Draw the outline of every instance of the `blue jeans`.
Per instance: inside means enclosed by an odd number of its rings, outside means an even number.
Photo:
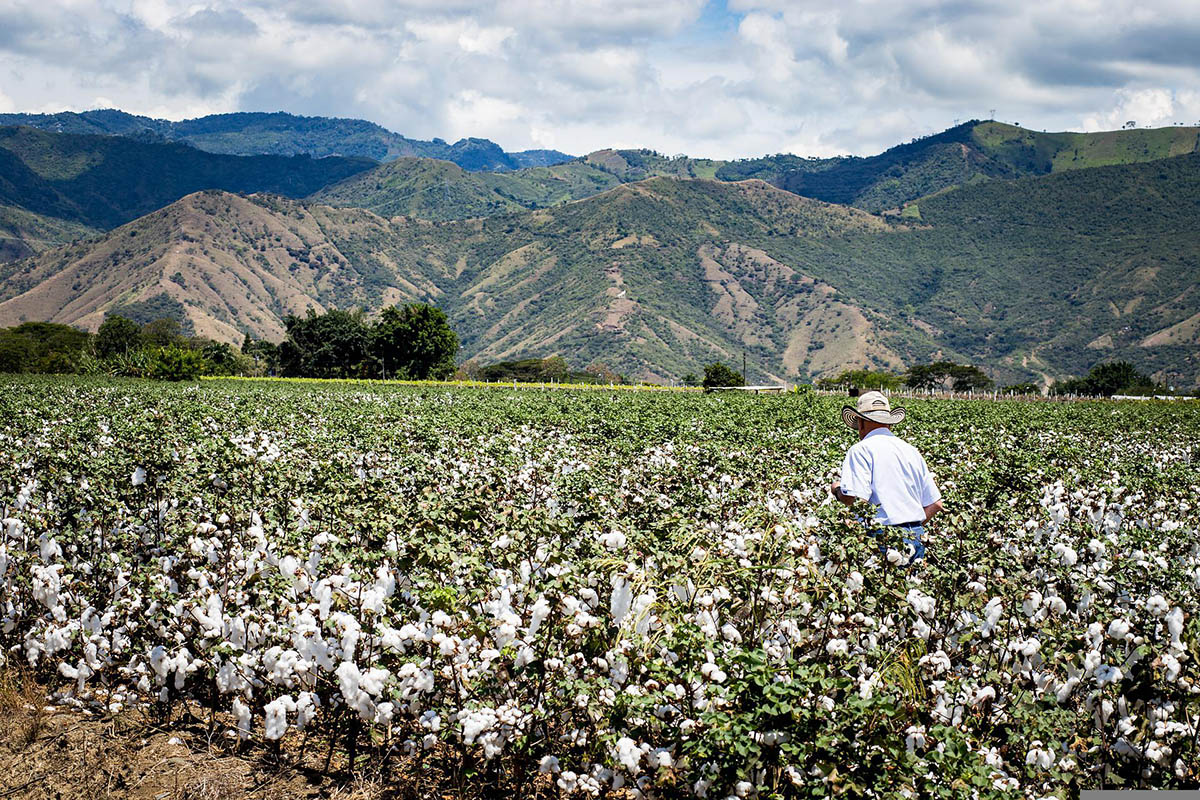
[[[925,532],[923,525],[920,526],[912,527],[888,526],[891,527],[899,527],[905,534],[903,540],[905,544],[913,547],[914,553],[908,562],[908,566],[925,557],[925,547],[922,541],[922,537]],[[880,544],[880,550],[886,560],[888,550],[885,545]],[[876,537],[884,531],[882,529],[878,529],[870,533],[871,537]]]

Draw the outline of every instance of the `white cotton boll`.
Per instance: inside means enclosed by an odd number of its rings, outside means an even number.
[[[846,655],[848,652],[848,643],[846,639],[836,638],[829,641],[826,646],[826,650],[829,655]]]
[[[932,617],[935,611],[935,599],[914,588],[908,591],[906,598],[911,607],[920,615],[928,617]]]
[[[1077,551],[1061,542],[1054,545],[1053,552],[1058,556],[1061,563],[1065,566],[1070,567],[1075,565],[1078,560],[1078,556]]]
[[[1159,594],[1155,594],[1148,598],[1145,603],[1146,610],[1152,615],[1156,617],[1162,617],[1166,615],[1170,607],[1165,598]]]
[[[1053,754],[1049,751],[1040,747],[1041,742],[1035,742],[1035,747],[1030,749],[1027,753],[1025,760],[1025,764],[1034,766],[1039,769],[1044,770],[1049,769],[1054,762]]]
[[[561,772],[560,763],[557,757],[550,755],[545,755],[539,762],[539,772],[543,774],[556,774]]]
[[[249,738],[252,730],[252,716],[250,708],[244,703],[240,697],[235,697],[233,701],[233,712],[237,722],[237,732],[238,738],[244,740]]]
[[[754,784],[748,781],[743,780],[736,783],[734,787],[734,792],[737,797],[744,798],[748,796],[754,789]]]
[[[627,543],[627,537],[623,532],[615,530],[598,536],[600,543],[606,548],[614,551],[619,550],[625,547]]]
[[[990,700],[995,700],[996,696],[996,691],[991,685],[977,689],[974,693],[971,699],[971,705],[977,707]]]
[[[1032,590],[1026,594],[1025,599],[1022,604],[1022,610],[1026,616],[1031,617],[1035,615],[1040,609],[1043,603],[1043,597],[1041,593],[1036,590]]]
[[[131,482],[133,486],[138,486],[143,485],[146,481],[146,471],[140,466],[135,468],[131,476]]]
[[[622,576],[613,576],[612,581],[613,589],[610,602],[610,612],[615,622],[619,627],[631,609],[633,598],[633,590],[631,584]]]
[[[858,571],[852,571],[848,577],[846,585],[848,589],[851,593],[856,593],[862,590],[864,583],[864,576]]]
[[[722,638],[726,641],[736,643],[740,643],[743,637],[737,629],[730,623],[726,623],[720,629]]]
[[[1182,609],[1176,605],[1165,617],[1169,634],[1172,640],[1173,644],[1178,644],[1182,635],[1184,624],[1184,615]]]
[[[288,728],[287,719],[287,711],[295,711],[296,705],[290,695],[283,695],[265,706],[264,736],[269,740],[279,740],[285,735]]]
[[[1120,641],[1124,641],[1129,634],[1130,626],[1129,622],[1122,618],[1117,618],[1110,622],[1107,629],[1107,634],[1109,638]]]
[[[627,771],[634,775],[638,775],[643,752],[635,741],[627,737],[622,737],[616,742],[617,752],[617,760],[625,767]]]
[[[1101,664],[1095,671],[1094,675],[1098,686],[1102,687],[1110,683],[1117,683],[1121,681],[1124,676],[1121,670],[1114,666],[1106,664]]]
[[[1053,613],[1060,615],[1065,613],[1067,609],[1066,603],[1061,597],[1055,596],[1045,598],[1045,607]]]
[[[726,673],[719,668],[716,664],[710,661],[702,665],[700,670],[703,677],[715,683],[723,683],[727,677]]]
[[[297,715],[295,727],[298,729],[303,729],[315,718],[319,705],[319,698],[315,695],[309,692],[302,692],[297,700],[295,709]]]
[[[913,754],[916,750],[925,748],[927,741],[926,734],[926,730],[924,726],[911,726],[905,730],[906,735],[905,740],[906,748],[909,754]]]

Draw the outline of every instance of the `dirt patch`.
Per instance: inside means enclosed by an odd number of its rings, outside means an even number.
[[[1200,312],[1171,326],[1151,334],[1142,340],[1141,347],[1151,347],[1169,345],[1190,345],[1200,342]]]
[[[357,770],[351,775],[341,752],[328,761],[324,743],[291,734],[278,746],[255,741],[242,743],[225,735],[233,720],[223,718],[210,730],[204,710],[177,707],[170,720],[155,718],[150,712],[131,708],[112,715],[47,704],[45,689],[20,671],[0,670],[0,796],[36,800],[230,800],[237,798],[256,800],[412,800],[419,798],[476,798],[479,791],[461,776],[455,777],[442,769],[442,755],[437,747],[419,758],[403,755],[397,748],[378,747],[359,758]],[[548,780],[545,785],[525,786],[525,797],[551,797]]]

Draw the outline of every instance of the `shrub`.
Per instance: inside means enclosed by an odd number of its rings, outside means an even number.
[[[739,386],[743,384],[742,376],[731,368],[719,361],[705,366],[703,383],[704,389],[711,389],[716,387]]]

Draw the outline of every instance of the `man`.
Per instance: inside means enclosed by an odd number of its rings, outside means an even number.
[[[849,507],[859,500],[867,501],[876,507],[873,523],[881,528],[887,526],[903,528],[905,542],[915,550],[908,564],[924,557],[925,547],[921,540],[925,524],[942,509],[941,494],[923,458],[916,448],[894,435],[891,428],[905,419],[905,408],[891,409],[889,399],[880,392],[872,391],[859,396],[855,407],[843,406],[842,419],[846,425],[858,431],[859,441],[849,449],[842,464],[840,481],[830,484],[834,497]],[[882,531],[876,530],[871,535],[876,536]]]

